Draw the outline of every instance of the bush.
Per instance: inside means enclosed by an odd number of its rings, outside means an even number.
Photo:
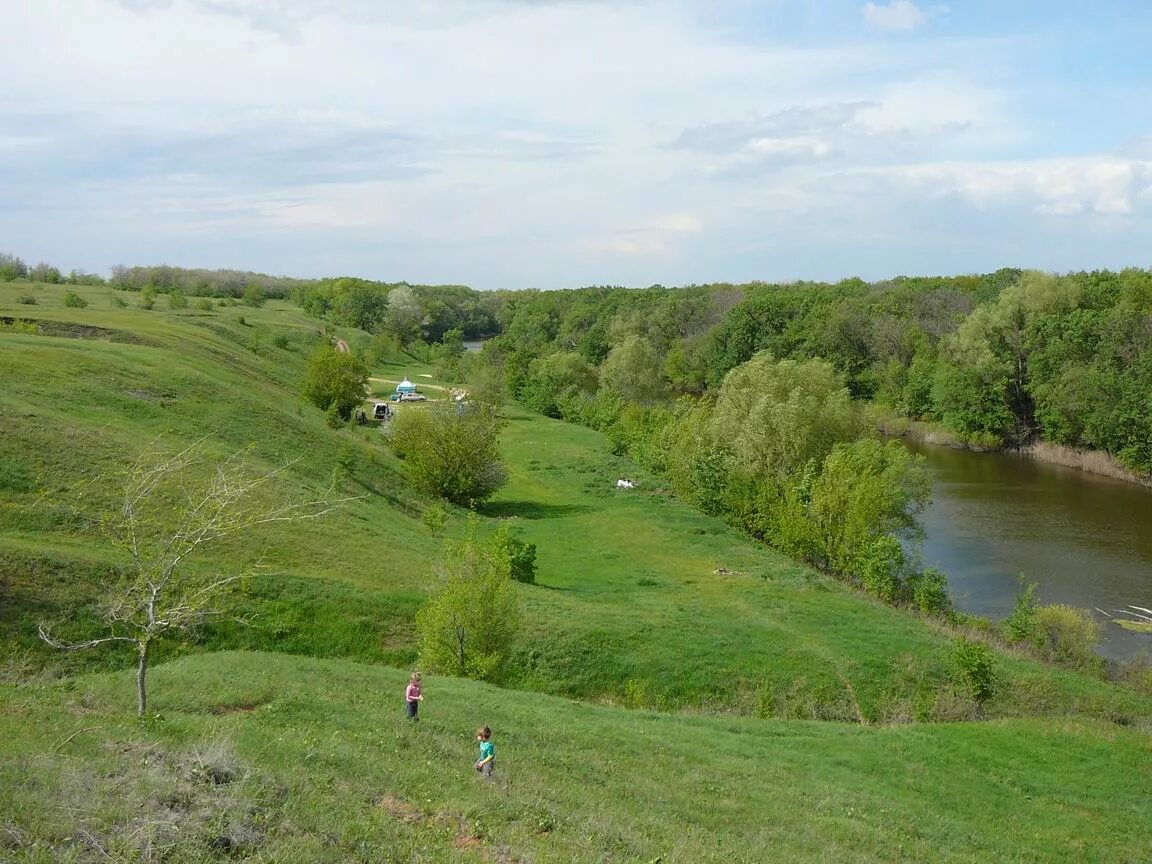
[[[506,472],[499,458],[497,438],[502,424],[494,412],[482,406],[462,411],[458,405],[437,402],[422,409],[407,406],[392,422],[391,442],[395,452],[406,461],[413,485],[422,491],[435,495],[462,506],[474,506],[490,497],[506,481]]]
[[[155,287],[148,285],[141,292],[139,303],[139,307],[145,310],[149,310],[153,309],[157,295]]]
[[[435,502],[427,507],[426,507],[422,515],[422,522],[427,527],[434,537],[439,536],[446,526],[448,519],[448,513],[445,507],[439,502]]]
[[[857,557],[856,573],[865,590],[888,604],[895,604],[902,593],[903,585],[902,577],[907,568],[907,558],[898,540],[891,536],[881,536],[869,542]]]
[[[272,337],[272,344],[276,347],[285,350],[289,348],[289,339],[287,335],[283,333],[279,333]]]
[[[203,298],[197,301],[196,306],[197,309],[203,311],[210,311],[214,308],[212,300],[209,298]]]
[[[474,523],[465,542],[451,546],[444,584],[431,601],[417,616],[417,626],[422,642],[421,661],[426,669],[491,681],[499,681],[503,676],[519,625],[519,605],[503,561],[493,555],[491,545],[477,542]]]
[[[489,550],[493,559],[497,561],[513,580],[526,584],[535,584],[536,566],[536,545],[519,539],[508,526],[501,526],[489,542]]]
[[[945,574],[936,568],[928,568],[909,577],[908,584],[913,605],[923,613],[930,615],[945,615],[951,611],[951,601],[948,591],[948,586]]]
[[[17,303],[25,305],[37,305],[38,301],[36,297],[30,294],[22,294],[15,299]]]
[[[1090,611],[1062,604],[1039,606],[1035,614],[1036,630],[1034,640],[1044,659],[1076,667],[1088,667],[1099,666],[1102,660],[1095,652],[1100,636],[1101,627]]]
[[[330,413],[335,410],[336,416],[345,421],[350,418],[354,409],[363,401],[368,381],[368,370],[352,355],[337,351],[333,346],[325,344],[318,347],[309,360],[302,394],[318,408]]]
[[[995,695],[999,682],[994,663],[994,654],[986,645],[961,638],[956,642],[953,654],[953,679],[969,693],[978,706],[982,706]]]
[[[262,306],[266,298],[266,292],[263,286],[253,283],[249,283],[246,287],[243,295],[245,304],[252,307],[258,307]]]
[[[73,291],[67,291],[63,297],[63,302],[66,307],[75,308],[86,308],[89,302]]]
[[[187,299],[184,293],[178,289],[173,289],[169,294],[169,308],[172,310],[179,310],[186,309],[188,305]]]
[[[1035,598],[1037,583],[1025,583],[1021,578],[1021,589],[1017,594],[1013,611],[1009,617],[1004,620],[1002,627],[1005,638],[1014,643],[1035,643],[1037,635],[1037,604]]]
[[[114,295],[110,298],[110,305],[114,308],[126,308],[128,304],[121,297]]]

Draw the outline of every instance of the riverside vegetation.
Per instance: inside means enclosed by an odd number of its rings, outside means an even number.
[[[99,285],[0,285],[0,379],[0,581],[5,680],[0,697],[5,746],[0,762],[0,849],[16,861],[212,860],[223,855],[269,861],[427,860],[619,861],[905,860],[1138,861],[1146,850],[1150,699],[1138,690],[972,641],[961,643],[910,569],[895,581],[856,579],[851,536],[805,534],[826,512],[857,513],[871,544],[908,529],[920,491],[913,464],[896,464],[887,447],[853,437],[857,419],[845,412],[844,433],[800,449],[784,476],[732,453],[723,457],[717,518],[676,497],[677,478],[651,459],[631,462],[625,431],[683,411],[713,445],[757,409],[734,398],[667,409],[638,387],[604,433],[507,405],[500,445],[508,480],[468,517],[409,484],[409,471],[374,428],[336,425],[299,396],[311,355],[329,339],[329,324],[282,300],[180,306]],[[301,456],[284,476],[307,501],[336,485],[348,502],[338,516],[290,526],[267,525],[195,562],[204,572],[239,571],[261,549],[264,571],[225,599],[230,617],[203,625],[192,640],[156,646],[150,715],[135,722],[130,652],[58,654],[36,637],[36,622],[57,619],[76,640],[97,634],[99,597],[127,563],[90,531],[85,515],[116,492],[90,482],[130,463],[157,438],[182,446],[204,438],[224,456],[245,448],[254,470],[271,470]],[[446,545],[513,526],[521,543],[536,545],[535,579],[508,583],[521,619],[505,665],[482,670],[505,686],[428,675],[425,718],[417,729],[405,724],[398,695],[420,648],[415,622],[435,592]],[[426,354],[414,337],[397,341],[336,325],[378,380],[419,372],[422,361],[515,385],[518,361],[473,364],[453,349]],[[749,538],[748,528],[771,540],[789,512],[799,537],[848,579],[834,582]],[[746,371],[755,378],[801,374],[830,384],[808,407],[833,420],[844,404],[827,368],[762,356]],[[502,741],[502,785],[492,789],[472,783],[470,731],[482,720]],[[843,476],[902,479],[901,493],[875,511],[830,497]],[[730,519],[728,489],[757,488],[756,524]],[[853,587],[886,586],[915,611],[896,609]],[[615,492],[620,475],[638,479],[636,494]],[[75,291],[88,306],[65,305],[65,290]],[[1036,626],[1026,609],[1017,624]]]

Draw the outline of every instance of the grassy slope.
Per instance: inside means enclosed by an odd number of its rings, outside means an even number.
[[[881,729],[622,712],[456,682],[436,682],[438,711],[413,740],[393,715],[400,672],[259,655],[189,657],[157,668],[154,695],[167,722],[142,729],[117,713],[131,696],[125,674],[5,691],[3,719],[18,757],[1,763],[10,776],[96,778],[137,763],[155,746],[158,775],[124,774],[76,811],[9,788],[0,812],[20,812],[9,832],[57,831],[56,853],[23,851],[24,860],[54,860],[61,847],[76,848],[79,824],[136,824],[118,811],[125,783],[150,802],[155,788],[183,788],[181,751],[220,734],[235,741],[254,781],[226,792],[259,797],[274,860],[344,860],[394,835],[398,844],[429,844],[444,861],[471,833],[445,817],[404,820],[405,807],[493,823],[488,852],[507,844],[533,860],[702,860],[725,833],[733,837],[727,860],[763,860],[763,843],[780,850],[781,860],[852,857],[862,860],[1053,860],[1043,852],[1084,839],[1087,860],[1124,860],[1147,814],[1133,790],[1148,786],[1146,738],[1083,715],[1147,724],[1149,701],[1131,692],[1013,658],[1000,660],[1008,685],[989,709],[995,715],[1053,715],[1053,719]],[[375,432],[330,429],[293,394],[318,324],[283,304],[174,313],[110,308],[107,291],[81,289],[93,302],[81,311],[59,305],[63,289],[37,288],[37,306],[13,304],[29,286],[0,286],[0,314],[115,328],[146,345],[0,333],[0,595],[0,632],[15,673],[21,652],[43,659],[29,627],[38,617],[82,608],[115,560],[30,491],[20,492],[22,476],[58,493],[132,456],[161,432],[174,444],[211,433],[224,451],[254,443],[254,457],[270,465],[306,453],[292,473],[300,487],[323,488],[344,449],[355,462],[349,490],[366,496],[338,518],[258,538],[273,568],[244,600],[255,626],[209,631],[202,643],[405,664],[414,656],[410,621],[426,592],[438,547],[416,519],[423,502],[410,494]],[[827,582],[681,505],[644,479],[635,493],[616,493],[615,478],[635,474],[592,432],[513,410],[505,439],[512,481],[483,512],[487,522],[514,517],[526,538],[539,544],[539,586],[522,588],[528,629],[515,683],[518,687],[644,707],[873,721],[964,715],[970,706],[947,683],[948,636],[917,620]],[[491,721],[521,755],[507,764],[512,786],[494,800],[452,771],[470,752],[467,729]],[[1051,842],[988,831],[1006,809]],[[204,705],[273,700],[255,711],[208,717]],[[52,754],[54,743],[87,726],[100,726],[61,750],[82,760]],[[249,548],[222,549],[215,564],[240,564]],[[92,653],[77,662],[121,664],[122,656]],[[410,803],[390,805],[400,819],[373,805],[385,794]],[[276,332],[291,334],[288,351],[270,344]],[[394,365],[382,378],[420,371]],[[402,770],[384,753],[409,755]]]
[[[439,546],[418,525],[420,501],[411,495],[374,429],[330,431],[317,411],[303,404],[297,395],[305,358],[318,338],[318,323],[285,304],[175,313],[110,308],[108,291],[81,289],[91,301],[88,309],[67,309],[58,304],[64,289],[41,288],[36,306],[17,306],[12,300],[29,286],[0,286],[0,315],[102,327],[145,344],[0,332],[0,425],[0,481],[14,470],[37,479],[34,491],[0,490],[0,584],[27,602],[8,604],[0,615],[0,632],[32,652],[39,651],[28,625],[31,617],[64,614],[74,602],[90,596],[112,562],[109,551],[88,536],[69,530],[67,507],[43,504],[42,493],[66,504],[88,480],[128,464],[150,441],[179,447],[206,435],[221,454],[251,446],[251,459],[269,468],[298,458],[289,475],[301,496],[326,489],[343,452],[353,460],[352,478],[340,494],[367,496],[334,518],[267,532],[219,553],[213,563],[238,565],[250,560],[253,547],[264,555],[269,575],[252,586],[256,628],[222,634],[230,643],[411,662],[411,618],[424,596],[424,570]],[[287,351],[271,344],[278,332],[290,336]],[[102,486],[83,490],[90,498],[104,491]],[[289,603],[263,602],[284,597],[288,585]],[[94,654],[76,661],[101,662]]]
[[[130,673],[120,672],[4,693],[0,730],[7,756],[0,764],[0,841],[14,862],[104,860],[128,860],[149,842],[175,862],[209,860],[213,845],[276,862],[377,861],[619,862],[963,862],[1146,861],[1152,745],[1146,735],[1093,721],[1006,720],[988,723],[870,728],[837,724],[671,715],[590,705],[452,679],[428,679],[422,723],[409,725],[400,706],[404,672],[352,663],[259,654],[219,653],[174,661],[155,670],[162,718],[144,726],[131,721]],[[469,732],[482,722],[494,727],[498,758],[497,781],[487,786],[470,769],[477,748]]]
[[[952,637],[927,623],[818,576],[677,501],[646,476],[632,492],[615,489],[616,478],[636,475],[636,467],[609,454],[602,436],[586,429],[513,409],[504,440],[511,480],[484,512],[516,518],[523,536],[539,545],[539,588],[525,593],[537,630],[521,685],[576,695],[624,692],[623,701],[641,707],[740,708],[743,712],[816,719],[885,721],[963,715],[969,707],[948,689]],[[1001,661],[1007,685],[988,710],[999,715],[1088,712],[1148,719],[1150,701],[1085,677],[1006,657]]]

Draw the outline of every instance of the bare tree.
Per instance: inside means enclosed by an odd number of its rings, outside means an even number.
[[[190,564],[211,546],[262,525],[320,518],[350,500],[325,498],[288,502],[270,486],[288,466],[265,472],[251,471],[242,451],[215,463],[206,456],[202,440],[173,455],[146,452],[127,473],[119,506],[96,521],[101,532],[127,553],[130,563],[126,577],[108,593],[103,616],[109,634],[83,642],[69,642],[58,637],[49,623],[39,624],[39,637],[56,648],[72,651],[118,641],[134,644],[137,654],[137,708],[142,717],[147,709],[147,676],[150,653],[156,639],[187,631],[223,611],[217,607],[224,591],[254,571],[252,567],[229,573],[209,572]]]

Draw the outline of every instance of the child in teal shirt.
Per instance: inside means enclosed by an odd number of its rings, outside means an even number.
[[[477,730],[477,738],[480,743],[480,758],[475,764],[475,769],[486,779],[492,779],[494,768],[495,749],[494,744],[491,740],[491,731],[488,726],[484,726]]]

